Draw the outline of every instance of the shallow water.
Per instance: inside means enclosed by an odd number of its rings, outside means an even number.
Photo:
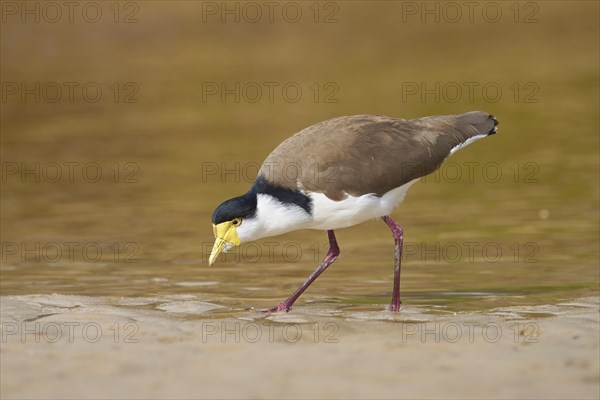
[[[421,66],[436,63],[430,39],[441,34],[432,24],[393,24],[392,14],[359,2],[341,4],[344,18],[333,26],[246,24],[233,29],[227,24],[198,24],[193,3],[173,8],[162,2],[147,2],[140,9],[140,23],[129,26],[66,24],[2,25],[3,81],[100,81],[110,99],[108,83],[134,81],[139,87],[139,102],[24,102],[11,98],[2,106],[2,240],[1,295],[52,293],[136,299],[184,294],[225,308],[212,310],[208,316],[247,315],[249,309],[273,306],[291,294],[316,267],[326,252],[326,234],[318,231],[297,232],[243,246],[209,269],[206,261],[212,242],[210,214],[221,201],[245,192],[251,184],[253,170],[280,141],[301,128],[332,116],[372,112],[406,118],[481,109],[494,113],[501,122],[499,134],[472,145],[452,157],[440,171],[411,188],[404,204],[392,216],[405,227],[402,291],[405,307],[421,306],[430,312],[478,310],[508,306],[556,303],[566,299],[598,295],[599,275],[598,45],[595,4],[568,9],[545,3],[540,24],[485,26],[486,35],[474,35],[470,24],[452,26],[453,43],[470,43],[453,47],[455,57],[444,58],[444,68],[431,71]],[[392,286],[394,243],[386,226],[377,220],[337,232],[342,256],[296,303],[295,309],[312,304],[330,310],[380,311],[388,304]],[[335,81],[340,88],[338,103],[315,102],[307,96],[297,103],[282,101],[252,103],[201,99],[200,91],[205,81],[299,81],[308,93],[310,83]],[[401,81],[498,81],[507,93],[512,82],[534,82],[540,90],[535,103],[523,103],[506,94],[500,101],[400,101]],[[491,37],[495,52],[466,66],[463,60],[473,48],[487,46]],[[352,36],[365,15],[376,21],[363,39]],[[138,45],[140,36],[153,41],[153,51]],[[158,22],[170,25],[168,36],[153,28]],[[75,57],[91,45],[95,47],[88,57]],[[25,47],[37,62],[23,62]],[[564,35],[555,37],[556,21],[560,21]],[[354,39],[353,48],[336,45]],[[401,45],[403,54],[393,53]]]

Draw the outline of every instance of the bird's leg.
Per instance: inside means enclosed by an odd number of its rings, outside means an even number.
[[[394,284],[392,298],[389,310],[395,312],[399,311],[401,303],[400,296],[400,282],[401,260],[403,241],[403,228],[386,215],[386,216],[381,217],[391,230],[395,241],[395,253],[394,276]]]
[[[318,276],[330,265],[336,260],[340,253],[340,250],[335,237],[333,230],[328,230],[329,246],[328,252],[323,262],[295,292],[287,299],[271,309],[261,310],[264,312],[268,312],[289,311],[293,304]]]

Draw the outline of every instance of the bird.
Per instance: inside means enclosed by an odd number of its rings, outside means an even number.
[[[323,230],[327,232],[329,249],[322,263],[291,296],[274,307],[261,311],[270,313],[290,310],[300,295],[341,255],[334,231],[379,218],[390,228],[395,244],[394,273],[392,295],[389,311],[396,312],[401,309],[400,286],[401,258],[404,233],[403,228],[390,217],[391,211],[403,201],[408,190],[416,181],[438,169],[446,158],[475,141],[497,133],[498,120],[488,112],[472,111],[457,115],[440,115],[406,120],[379,115],[355,115],[338,117],[309,126],[286,139],[269,154],[258,171],[257,177],[247,193],[225,201],[216,208],[211,217],[215,239],[208,261],[212,266],[220,253],[243,243],[302,229]]]

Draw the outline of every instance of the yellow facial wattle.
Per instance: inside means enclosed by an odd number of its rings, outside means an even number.
[[[213,232],[215,236],[215,242],[212,249],[209,259],[209,266],[211,266],[216,260],[219,255],[223,250],[227,244],[227,243],[231,243],[235,245],[240,245],[240,241],[237,232],[236,227],[232,221],[228,221],[215,225],[213,223]]]

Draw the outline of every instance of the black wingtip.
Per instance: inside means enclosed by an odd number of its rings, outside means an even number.
[[[499,124],[499,122],[494,115],[490,115],[489,118],[490,119],[494,122],[494,126],[490,132],[488,132],[488,136],[493,135],[497,133],[497,127]]]

